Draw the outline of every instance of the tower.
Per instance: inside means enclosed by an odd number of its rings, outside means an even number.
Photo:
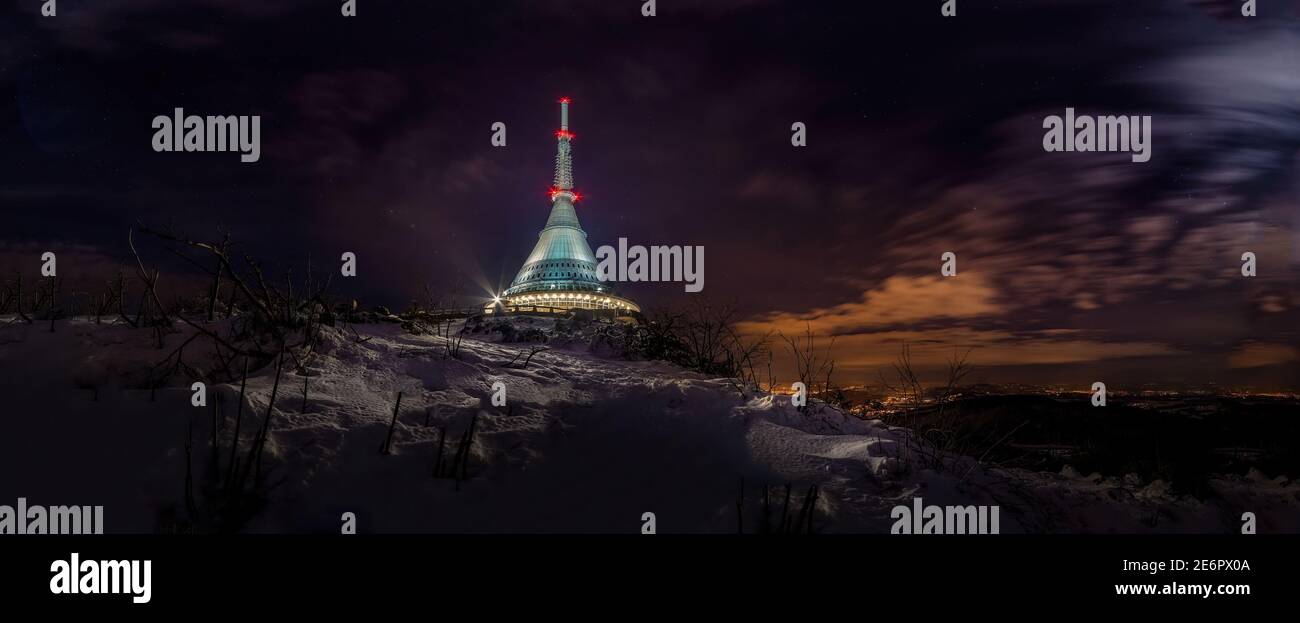
[[[574,309],[607,309],[622,313],[640,312],[639,307],[628,299],[615,295],[597,276],[597,262],[578,220],[575,205],[582,197],[574,190],[572,164],[572,141],[574,136],[569,130],[569,98],[561,98],[560,103],[560,129],[556,132],[557,150],[554,179],[550,191],[551,211],[535,246],[507,290],[485,308],[489,313],[498,308],[508,311],[554,311]]]

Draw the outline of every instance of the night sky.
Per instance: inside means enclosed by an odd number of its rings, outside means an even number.
[[[1089,384],[1104,379],[1112,390],[1213,383],[1296,389],[1300,384],[1300,13],[1294,1],[1260,0],[1258,18],[1241,18],[1233,1],[959,0],[959,17],[942,19],[938,0],[875,1],[659,0],[657,17],[642,17],[638,0],[449,2],[358,0],[359,17],[343,18],[332,0],[60,0],[58,18],[39,18],[40,0],[21,0],[0,10],[0,270],[36,276],[40,251],[57,250],[65,279],[103,275],[126,257],[126,230],[136,221],[209,237],[224,223],[249,252],[280,266],[333,262],[344,250],[358,253],[360,276],[341,285],[341,293],[401,307],[429,283],[446,290],[463,274],[468,298],[508,285],[547,218],[559,96],[571,96],[579,215],[593,248],[626,237],[632,243],[705,246],[705,296],[738,306],[753,331],[836,333],[837,380],[870,383],[906,340],[922,365],[970,348],[976,381]],[[1070,106],[1084,114],[1153,115],[1152,161],[1133,164],[1128,154],[1044,153],[1042,119]],[[178,107],[197,115],[262,115],[262,161],[243,165],[235,153],[154,153],[151,120]],[[681,283],[624,285],[622,292],[650,308],[688,302]],[[508,125],[508,148],[492,148],[490,127],[497,120]],[[958,277],[939,277],[940,254],[957,253]],[[1257,253],[1258,277],[1240,277],[1242,252]],[[790,126],[807,123],[808,146],[791,147]]]

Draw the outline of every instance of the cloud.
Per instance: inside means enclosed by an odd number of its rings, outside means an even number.
[[[771,313],[740,324],[739,329],[748,336],[776,332],[793,337],[811,329],[825,347],[833,335],[836,370],[860,380],[893,361],[904,342],[910,346],[914,362],[922,369],[940,366],[955,353],[971,350],[971,361],[981,366],[1052,365],[1100,361],[1110,359],[1178,354],[1178,348],[1154,341],[1111,341],[1095,332],[1061,328],[1033,329],[981,328],[974,325],[1000,322],[1012,309],[979,273],[971,272],[948,278],[936,276],[890,277],[878,287],[864,292],[858,301],[796,313]],[[788,373],[782,362],[777,369]]]
[[[292,118],[297,121],[282,138],[275,139],[267,150],[268,154],[287,162],[300,169],[322,175],[329,175],[357,168],[370,153],[368,144],[377,142],[372,137],[385,135],[381,122],[406,99],[409,91],[402,77],[385,71],[358,69],[327,73],[315,73],[304,76],[293,86],[289,97],[294,107]]]
[[[936,276],[911,277],[895,276],[886,280],[878,287],[863,293],[860,300],[800,313],[786,312],[772,313],[741,327],[748,332],[755,332],[759,329],[779,331],[792,335],[802,332],[807,325],[822,335],[837,335],[854,333],[891,326],[915,324],[933,320],[970,318],[1003,314],[1006,310],[996,302],[997,293],[976,273],[947,278]]]
[[[1266,313],[1281,313],[1287,311],[1288,307],[1287,302],[1285,297],[1279,294],[1270,294],[1262,294],[1256,301],[1259,311]]]
[[[194,16],[206,11],[232,15],[244,20],[262,20],[277,17],[295,9],[310,4],[310,0],[189,0],[185,2],[170,0],[114,0],[98,2],[59,2],[57,19],[37,19],[35,23],[50,30],[59,42],[69,47],[104,54],[116,52],[126,44],[133,44],[143,39],[154,40],[183,49],[198,47],[214,47],[225,41],[224,20],[208,20],[198,25],[194,24]],[[34,15],[39,14],[42,2],[28,3],[28,10]],[[147,24],[147,28],[141,30],[140,24]],[[124,33],[137,33],[130,37]]]
[[[1232,352],[1228,359],[1229,368],[1251,368],[1290,363],[1300,361],[1300,349],[1289,345],[1259,342],[1247,342]]]

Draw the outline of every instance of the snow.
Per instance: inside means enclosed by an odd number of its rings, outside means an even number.
[[[817,531],[888,533],[891,507],[922,497],[927,505],[1000,504],[1002,531],[1142,532],[1163,531],[1219,532],[1232,529],[1236,509],[1174,496],[1166,484],[1090,475],[956,468],[941,473],[900,462],[904,431],[815,403],[802,413],[784,396],[746,391],[733,380],[706,377],[661,362],[623,361],[575,336],[554,340],[520,369],[531,343],[500,343],[492,333],[466,338],[459,359],[444,357],[445,341],[434,335],[413,335],[394,323],[355,325],[357,334],[326,328],[323,342],[307,363],[308,402],[302,410],[303,375],[286,363],[266,450],[269,504],[239,529],[250,532],[339,531],[341,513],[354,512],[362,532],[639,532],[643,512],[654,512],[660,532],[735,532],[739,485],[744,479],[747,532],[757,529],[761,485],[770,485],[777,504],[790,482],[795,508],[810,484],[818,484]],[[24,496],[40,504],[104,504],[107,532],[166,531],[184,511],[185,439],[191,434],[196,489],[200,489],[212,462],[210,409],[191,407],[189,384],[178,379],[151,399],[142,374],[187,336],[172,334],[160,351],[151,332],[83,319],[58,322],[57,330],[0,319],[0,395],[5,396],[0,437],[0,502]],[[1260,514],[1261,531],[1300,527],[1297,484],[1256,476],[1214,481],[1223,498]],[[240,454],[246,452],[269,403],[276,367],[270,364],[249,375],[242,418]],[[446,460],[477,413],[467,481],[432,477],[441,426],[447,429]],[[215,385],[223,419],[216,456],[223,474],[228,458],[239,383]],[[399,391],[403,396],[391,454],[380,454]],[[491,406],[492,383],[506,385],[508,407]],[[550,320],[529,320],[519,328],[554,329]]]

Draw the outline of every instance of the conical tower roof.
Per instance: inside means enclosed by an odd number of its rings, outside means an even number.
[[[606,288],[596,275],[597,262],[578,220],[575,205],[579,198],[573,187],[571,144],[573,136],[568,130],[568,113],[569,99],[560,99],[561,111],[561,128],[557,133],[557,151],[554,183],[550,193],[552,205],[549,217],[533,250],[504,294],[509,297],[530,292],[588,291],[603,292]]]

